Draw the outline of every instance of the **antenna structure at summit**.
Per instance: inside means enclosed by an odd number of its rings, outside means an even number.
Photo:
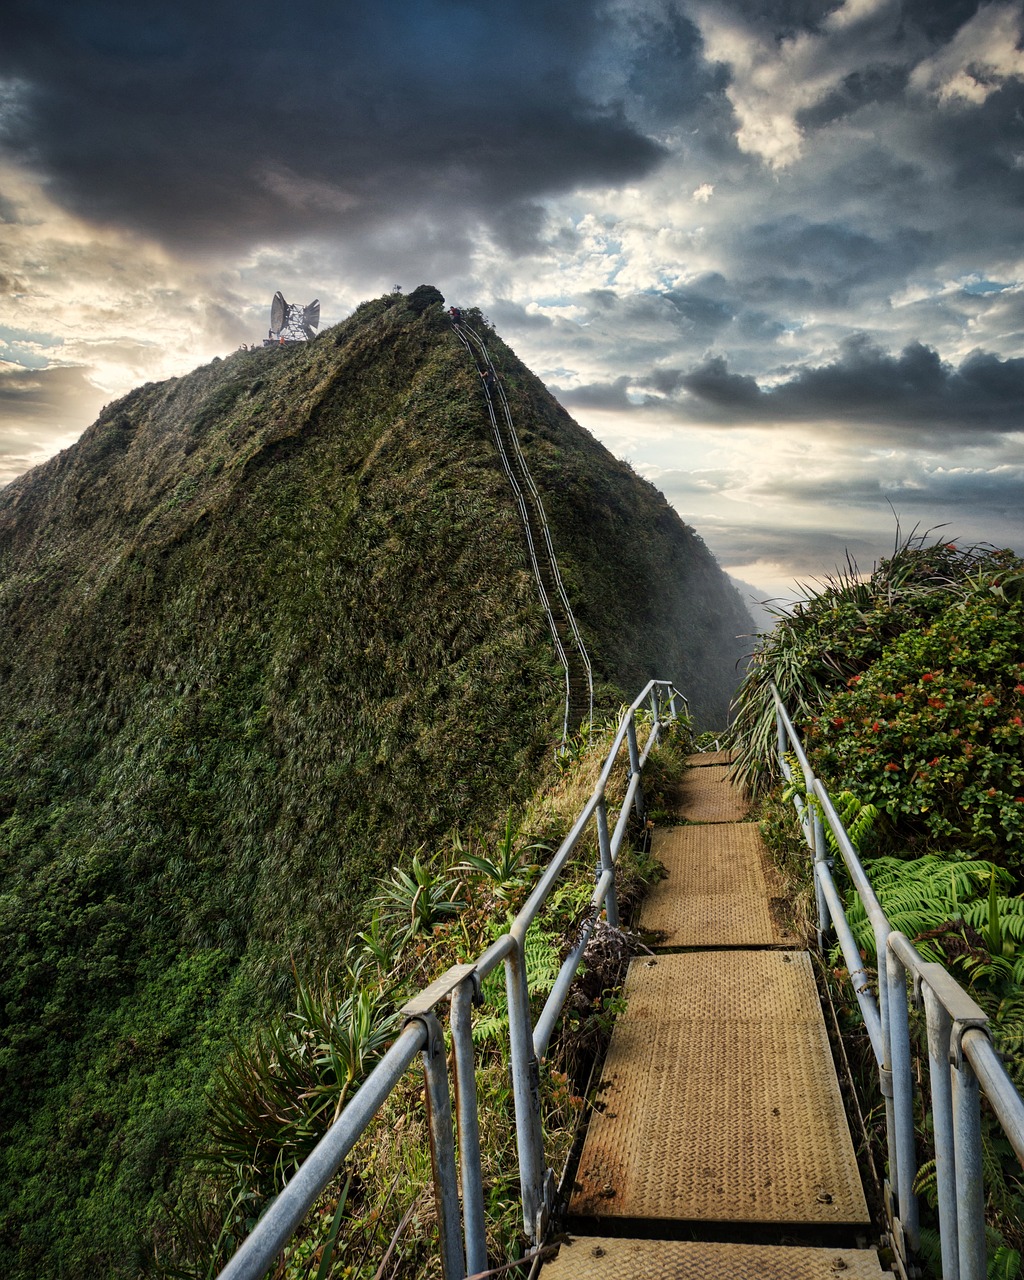
[[[272,346],[290,342],[301,342],[310,340],[315,337],[320,321],[320,304],[318,298],[305,306],[287,303],[280,291],[274,294],[271,310],[271,322],[268,336],[264,341],[264,346]]]

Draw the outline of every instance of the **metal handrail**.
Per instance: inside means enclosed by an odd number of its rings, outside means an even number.
[[[471,962],[453,967],[402,1006],[403,1030],[222,1271],[219,1280],[260,1280],[391,1092],[398,1086],[417,1053],[421,1054],[426,1079],[433,1173],[444,1279],[455,1280],[487,1270],[487,1254],[471,1006],[479,1001],[482,980],[502,962],[505,966],[510,1050],[524,1229],[531,1242],[539,1245],[554,1203],[554,1176],[544,1157],[539,1090],[539,1066],[586,945],[580,938],[564,964],[536,1025],[532,1025],[525,965],[526,937],[592,820],[597,825],[599,854],[597,882],[583,931],[589,937],[603,908],[608,924],[618,924],[615,874],[630,811],[644,816],[641,772],[666,723],[676,720],[686,699],[669,681],[651,681],[624,712],[593,792],[507,931]],[[612,835],[608,832],[608,784],[625,745],[631,774]],[[450,1001],[450,1029],[455,1076],[456,1117],[453,1123],[444,1034],[435,1010],[444,1000]],[[637,735],[639,711],[650,706],[650,729],[641,752]],[[458,1137],[459,1169],[456,1173],[455,1133]]]
[[[455,333],[472,356],[474,342],[491,376],[501,404],[509,439],[537,517],[552,573],[552,578],[586,676],[589,702],[588,721],[593,719],[594,692],[592,664],[566,591],[552,541],[550,529],[542,499],[522,449],[507,396],[484,340],[466,321],[452,322]],[[485,383],[485,392],[494,435],[502,465],[511,484],[525,525],[527,541],[541,599],[547,613],[558,653],[565,669],[566,685],[566,704],[564,738],[568,733],[569,704],[571,698],[569,661],[557,631],[548,595],[541,578],[535,553],[535,546],[521,486],[510,463],[494,407],[494,396]]]
[[[980,1100],[984,1095],[1022,1164],[1024,1160],[1024,1101],[1008,1076],[993,1045],[987,1015],[941,964],[926,961],[908,938],[892,928],[822,780],[815,776],[777,689],[771,685],[776,714],[778,758],[785,777],[792,783],[793,771],[788,756],[793,754],[803,774],[804,787],[794,790],[793,802],[811,853],[818,910],[818,941],[823,950],[830,925],[834,928],[866,1026],[879,1072],[880,1089],[885,1101],[889,1174],[886,1203],[893,1244],[904,1271],[919,1245],[918,1205],[913,1189],[918,1170],[913,1112],[914,1088],[907,989],[910,978],[916,1006],[924,1008],[929,1064],[929,1084],[933,1121],[943,1280],[986,1280],[986,1258]],[[874,933],[878,960],[877,997],[873,991],[832,874],[833,859],[824,833],[827,823]]]

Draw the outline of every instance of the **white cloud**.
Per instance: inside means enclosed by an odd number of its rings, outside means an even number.
[[[1024,17],[1020,3],[985,4],[957,33],[948,46],[916,66],[911,77],[911,87],[935,97],[943,105],[981,105],[1009,79],[1024,79],[1024,51],[1020,47]]]
[[[897,11],[893,0],[847,0],[829,15],[820,33],[802,31],[783,39],[722,6],[701,4],[693,10],[709,59],[729,67],[731,80],[726,91],[736,118],[736,142],[742,151],[759,157],[775,171],[794,164],[805,152],[805,132],[797,120],[800,113],[820,103],[851,73],[895,62],[900,58],[896,33]]]

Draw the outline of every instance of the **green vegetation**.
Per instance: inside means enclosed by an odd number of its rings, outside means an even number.
[[[516,814],[511,810],[492,832],[451,833],[440,849],[416,856],[414,877],[396,870],[369,928],[348,949],[338,969],[314,991],[299,982],[293,1010],[277,1016],[220,1068],[213,1085],[208,1146],[161,1253],[165,1273],[193,1276],[221,1266],[248,1232],[258,1211],[320,1137],[396,1030],[393,1009],[446,968],[475,956],[504,931],[525,900],[540,869],[530,858],[555,846],[571,828],[599,773],[616,726],[594,732],[588,749]],[[440,1276],[421,1074],[414,1068],[361,1140],[289,1249],[284,1275],[300,1277],[322,1274],[371,1277],[389,1248],[396,1275]],[[602,925],[542,1068],[541,1088],[547,1156],[559,1170],[568,1156],[583,1109],[587,1073],[611,1023],[631,939]],[[474,1021],[490,1258],[494,1266],[519,1257],[524,1247],[507,1040],[509,1019],[501,967],[483,982],[483,1004]],[[598,852],[593,825],[555,891],[542,922],[527,937],[526,970],[535,1017],[549,992],[590,901]],[[620,879],[627,910],[661,869],[641,847],[626,847],[620,859]],[[659,777],[677,776],[689,738],[681,725],[653,755],[649,782],[657,800]],[[450,909],[431,918],[408,907],[425,892]],[[624,794],[627,777],[624,760],[613,775],[612,796]]]
[[[372,301],[311,343],[234,354],[184,378],[140,388],[104,411],[76,446],[0,491],[0,944],[5,960],[0,977],[0,1254],[12,1279],[134,1274],[169,1248],[165,1206],[176,1206],[198,1233],[210,1203],[183,1158],[203,1145],[211,1086],[240,1052],[287,1061],[298,1079],[332,1061],[322,1115],[362,1068],[345,1028],[368,1016],[336,974],[354,959],[355,934],[391,948],[389,909],[411,930],[427,915],[434,930],[461,930],[466,911],[447,912],[463,873],[432,861],[451,831],[488,830],[529,797],[552,763],[561,721],[561,679],[523,555],[522,533],[492,446],[476,374],[431,295],[419,292],[415,309],[399,294]],[[720,721],[746,624],[736,595],[700,542],[656,493],[574,424],[488,330],[551,519],[562,567],[600,678],[605,713],[653,674],[691,685],[703,717]],[[496,846],[459,852],[491,860],[512,894],[518,874]],[[281,1169],[307,1139],[297,1135],[277,1149]],[[374,923],[369,900],[395,891]]]
[[[746,777],[764,792],[778,782],[769,684],[774,680],[804,740],[812,766],[835,798],[856,839],[869,878],[893,925],[911,937],[926,956],[947,966],[992,1018],[994,1035],[1017,1087],[1024,1085],[1024,865],[1021,849],[1024,811],[1024,563],[1010,551],[936,543],[911,537],[862,581],[853,566],[808,596],[764,638],[739,693],[737,725]],[[989,1115],[985,1118],[992,1274],[1013,1278],[1024,1270],[1024,1178],[1008,1144]],[[875,962],[873,933],[853,890],[846,886],[849,917],[867,962]],[[934,1166],[925,1165],[919,1188],[934,1208]],[[936,1234],[925,1227],[922,1240],[927,1260],[938,1267]],[[852,1027],[859,1022],[852,999],[847,1012]],[[923,1118],[921,1142],[927,1144],[927,1117]]]

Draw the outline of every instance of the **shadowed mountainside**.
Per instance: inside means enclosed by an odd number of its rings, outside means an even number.
[[[395,862],[459,824],[484,823],[527,792],[560,736],[562,680],[524,554],[522,531],[493,447],[478,378],[437,303],[416,312],[402,295],[386,295],[310,343],[234,354],[182,378],[142,387],[106,409],[75,446],[0,491],[0,946],[4,955],[0,1048],[3,1197],[0,1244],[9,1276],[135,1274],[155,1205],[174,1190],[178,1157],[200,1130],[205,1083],[233,1037],[243,1038],[300,971],[322,967],[365,915],[367,894]],[[466,316],[488,339],[548,513],[564,579],[596,669],[599,712],[609,712],[653,675],[673,679],[689,696],[699,724],[722,725],[751,623],[727,577],[659,493],[579,428],[476,314]]]

